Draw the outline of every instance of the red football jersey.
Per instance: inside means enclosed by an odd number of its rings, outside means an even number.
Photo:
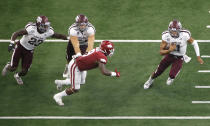
[[[99,48],[96,48],[92,50],[86,55],[81,56],[76,59],[76,63],[80,71],[88,70],[98,67],[98,62],[100,62],[106,64],[107,62],[107,58],[100,50],[99,52]]]

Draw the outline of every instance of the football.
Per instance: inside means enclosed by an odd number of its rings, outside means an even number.
[[[169,42],[166,47],[165,46],[164,50],[168,50],[170,46]]]

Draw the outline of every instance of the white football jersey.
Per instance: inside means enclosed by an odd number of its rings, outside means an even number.
[[[167,42],[168,44],[172,43],[176,43],[176,49],[173,51],[169,53],[175,55],[180,56],[184,56],[186,53],[187,47],[187,43],[189,42],[187,42],[190,38],[191,37],[191,33],[187,30],[181,30],[178,38],[174,38],[170,35],[169,31],[166,31],[162,33],[162,40]]]
[[[75,23],[73,24],[69,27],[69,28],[68,32],[69,36],[74,36],[78,37],[78,38],[80,45],[88,45],[88,37],[95,34],[96,31],[94,26],[90,23],[89,22],[85,30],[84,31],[80,31],[78,27],[77,28],[76,23]]]
[[[48,28],[50,29],[44,33],[40,34],[37,30],[37,27],[35,23],[30,23],[26,25],[25,28],[28,34],[27,35],[23,35],[23,36],[20,40],[20,44],[28,50],[34,50],[35,48],[35,47],[44,42],[44,41],[47,37],[51,37],[54,33],[54,31],[52,27]]]

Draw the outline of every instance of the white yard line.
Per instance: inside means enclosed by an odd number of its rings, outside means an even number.
[[[200,57],[205,58],[210,58],[210,55],[203,55]]]
[[[124,42],[135,43],[139,43],[143,42],[144,44],[144,42],[149,43],[158,42],[158,43],[162,41],[163,40],[111,40],[109,41],[116,42]],[[68,42],[68,40],[64,40],[54,39],[47,39],[49,40],[45,40],[45,42]],[[210,40],[196,40],[199,42],[205,43],[209,43],[210,41]],[[0,42],[10,42],[10,40],[6,39],[8,40],[4,39],[0,39]],[[95,42],[100,42],[104,40],[102,40],[95,40]]]
[[[210,104],[210,101],[192,101],[193,104]]]
[[[122,120],[127,119],[125,120],[132,119],[138,120],[147,119],[151,119],[164,120],[168,119],[172,120],[170,119],[179,120],[183,120],[200,119],[210,119],[210,116],[0,116],[0,119],[80,119],[97,120]]]
[[[198,70],[198,72],[203,73],[209,73],[210,71],[210,70]]]
[[[210,86],[195,86],[195,88],[210,88]]]

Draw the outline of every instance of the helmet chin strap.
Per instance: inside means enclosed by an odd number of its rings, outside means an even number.
[[[170,31],[170,33],[171,37],[176,38],[180,37],[179,36],[179,31]],[[173,35],[172,32],[176,32],[177,34],[178,35]]]

